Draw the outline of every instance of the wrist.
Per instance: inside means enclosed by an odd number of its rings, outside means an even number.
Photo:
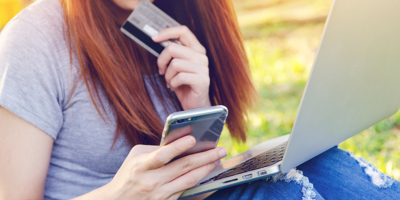
[[[97,189],[98,191],[99,197],[102,199],[109,199],[111,200],[118,199],[119,195],[120,197],[118,190],[111,181],[105,185]]]
[[[117,199],[118,197],[117,193],[113,190],[111,185],[109,184],[111,183],[107,183],[107,184],[88,193],[75,199],[76,200],[82,200],[80,199],[89,200],[98,200],[96,199],[112,200]]]
[[[117,199],[117,197],[113,191],[108,187],[108,184],[107,184],[90,192],[78,197],[72,199],[75,200],[89,200],[106,199],[104,200],[113,199]]]

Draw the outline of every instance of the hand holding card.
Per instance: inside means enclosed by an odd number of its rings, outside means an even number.
[[[131,38],[158,58],[157,61],[160,75],[164,75],[168,88],[174,91],[181,104],[182,108],[185,110],[207,107],[211,106],[209,95],[210,78],[208,65],[209,63],[205,48],[201,44],[188,27],[182,26],[150,2],[147,0],[141,0],[140,2],[121,29],[121,31]]]
[[[171,38],[179,38],[179,41],[184,45],[179,45],[171,42],[160,55],[157,61],[160,74],[164,76],[169,88],[174,91],[180,102],[184,110],[189,110],[199,108],[207,107],[211,106],[209,95],[210,78],[208,65],[209,63],[205,48],[200,43],[192,32],[185,26],[176,27],[167,29],[160,32],[154,41],[159,42]]]

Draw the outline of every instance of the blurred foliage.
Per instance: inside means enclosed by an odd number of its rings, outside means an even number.
[[[250,112],[249,119],[248,141],[242,144],[232,141],[227,131],[222,134],[220,144],[228,148],[230,156],[234,156],[263,141],[290,133],[300,101],[316,52],[332,0],[244,0],[233,0],[237,11],[239,23],[245,38],[246,49],[249,56],[254,83],[261,96],[257,109]],[[362,156],[375,165],[382,171],[400,181],[400,112],[388,119],[383,121],[340,144],[341,148],[355,153],[356,156]],[[16,14],[26,5],[33,0],[0,0],[0,29]]]
[[[250,112],[249,119],[248,141],[243,145],[233,141],[225,129],[219,144],[228,148],[229,156],[234,156],[263,141],[290,133],[307,79],[315,56],[332,0],[323,0],[319,1],[309,0],[248,0],[244,1],[234,0],[240,25],[245,38],[246,49],[249,56],[254,83],[261,96],[257,109]],[[358,156],[362,156],[375,165],[383,172],[400,181],[400,112],[388,119],[383,121],[340,144],[340,148],[353,152]]]

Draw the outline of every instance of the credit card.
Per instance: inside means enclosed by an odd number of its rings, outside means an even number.
[[[128,18],[127,20],[121,28],[121,31],[126,35],[157,57],[158,57],[167,45],[171,42],[181,44],[178,40],[174,39],[160,43],[155,43],[151,37],[158,34],[161,30],[172,27],[180,26],[181,25],[148,0],[141,0],[137,6]]]

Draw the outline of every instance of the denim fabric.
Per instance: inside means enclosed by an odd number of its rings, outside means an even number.
[[[361,158],[355,158],[352,154],[335,147],[297,167],[297,170],[292,171],[293,173],[297,172],[298,179],[296,180],[285,177],[286,174],[243,184],[217,191],[212,195],[207,198],[207,200],[242,199],[334,199],[400,199],[400,182],[396,181],[389,177],[379,172],[371,165]],[[378,177],[379,181],[373,180]],[[371,174],[377,175],[375,177]]]

